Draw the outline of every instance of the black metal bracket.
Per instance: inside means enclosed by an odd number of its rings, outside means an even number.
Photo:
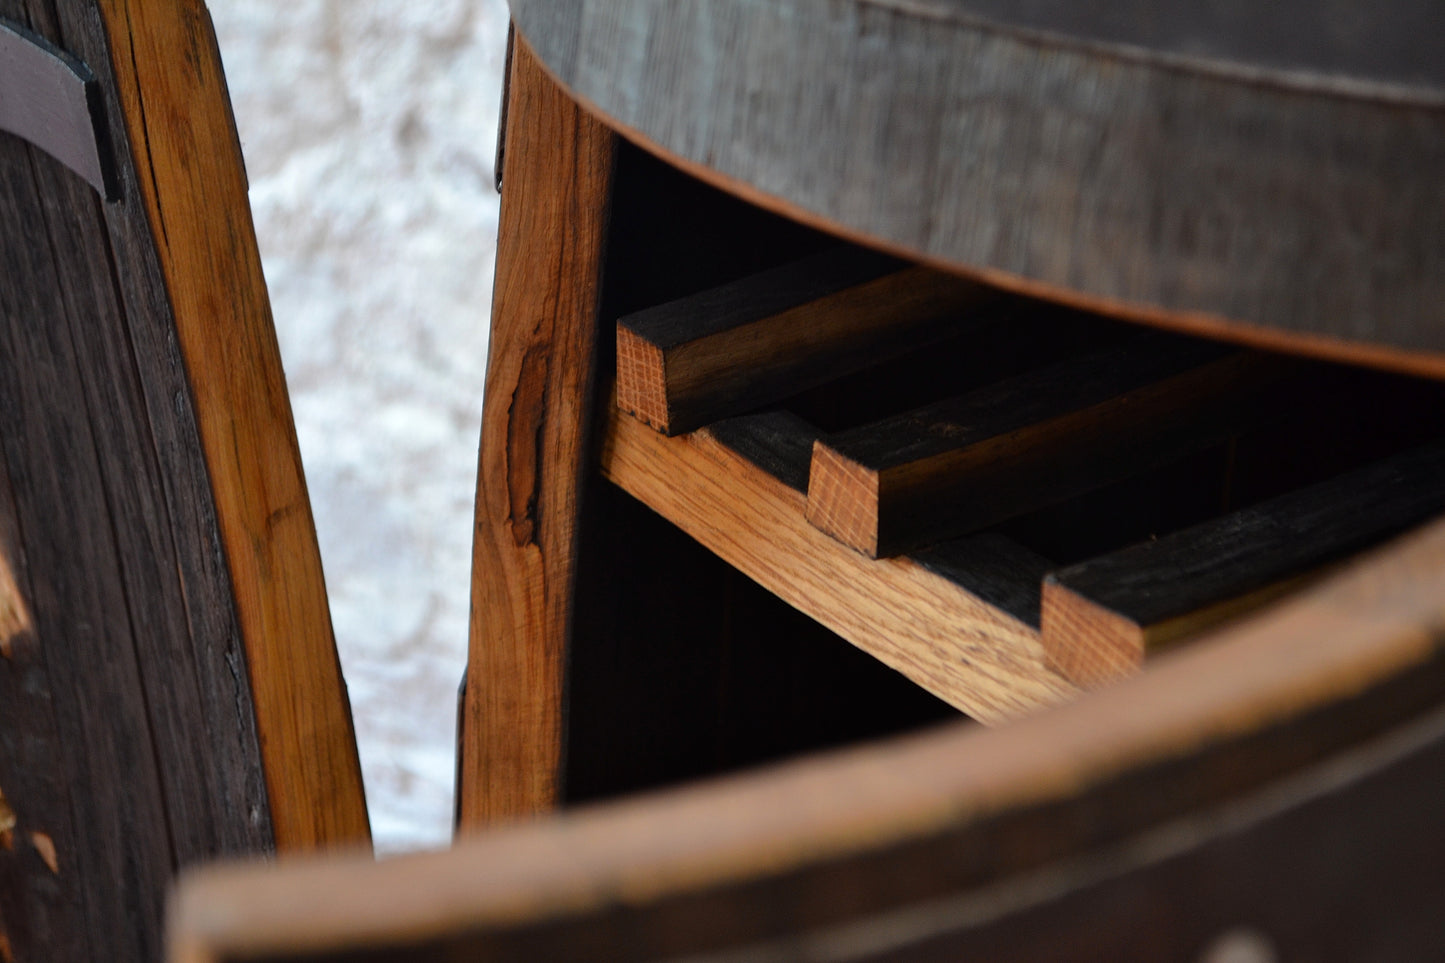
[[[503,82],[496,145],[494,157],[494,169],[495,189],[500,194],[502,190],[508,109],[510,96],[510,86],[514,41],[515,25],[509,21],[506,43]]]
[[[0,18],[0,129],[17,135],[55,158],[87,181],[109,201],[118,198],[119,188],[105,120],[100,85],[90,67],[20,25]]]

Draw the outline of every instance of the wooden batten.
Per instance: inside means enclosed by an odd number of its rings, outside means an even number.
[[[1076,359],[1055,364],[916,410],[822,438],[814,447],[806,515],[811,523],[870,557],[884,557],[967,533],[1064,500],[1216,444],[1261,417],[1261,397],[1284,387],[1292,365],[1269,356],[1148,335]]]
[[[1096,685],[1137,670],[1149,653],[1268,602],[1317,577],[1339,559],[1445,511],[1445,490],[1438,482],[1445,474],[1445,442],[1436,442],[1352,472],[1190,528],[1054,572],[1044,581],[1041,634],[1051,665],[1080,685]]]
[[[705,424],[754,409],[953,333],[970,318],[987,318],[986,306],[999,300],[999,295],[980,285],[855,247],[836,248],[621,318],[617,327],[617,405],[670,436],[692,430]]]

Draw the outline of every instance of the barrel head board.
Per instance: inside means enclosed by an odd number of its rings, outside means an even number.
[[[0,135],[0,588],[0,944],[4,960],[157,960],[165,888],[178,868],[222,856],[366,843],[369,835],[351,723],[332,637],[312,522],[246,196],[245,177],[209,17],[202,3],[127,0],[0,0],[0,83],[0,117],[22,136]],[[17,75],[33,79],[29,92],[8,86]]]

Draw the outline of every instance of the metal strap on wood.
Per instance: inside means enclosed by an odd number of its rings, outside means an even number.
[[[99,84],[89,67],[28,30],[12,22],[0,19],[0,129],[17,135],[46,152],[85,179],[109,201],[118,197],[118,187],[105,124]]]

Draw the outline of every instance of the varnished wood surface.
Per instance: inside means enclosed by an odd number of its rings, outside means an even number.
[[[1397,542],[1307,593],[1105,692],[998,730],[951,730],[868,746],[721,783],[696,786],[464,842],[454,851],[373,864],[358,861],[209,871],[190,878],[175,906],[172,949],[176,963],[246,960],[378,960],[404,949],[412,959],[507,959],[567,957],[769,959],[812,953],[838,959],[1060,958],[1189,959],[1242,925],[1290,959],[1422,958],[1440,948],[1438,834],[1429,829],[1441,802],[1438,770],[1445,729],[1439,708],[1444,689],[1445,526],[1438,524]]]
[[[775,594],[973,718],[988,723],[1000,722],[1067,699],[1073,688],[1043,666],[1036,627],[910,558],[871,560],[831,538],[804,520],[805,494],[752,462],[759,449],[780,449],[764,431],[759,443],[741,443],[742,455],[704,430],[668,439],[632,417],[620,414],[611,421],[601,461],[604,475],[701,542],[706,547]],[[978,544],[976,563],[993,551],[1006,570],[1014,552]],[[729,426],[729,444],[736,444],[742,426]],[[979,594],[1010,595],[991,589]]]
[[[1263,345],[1442,375],[1445,371],[1445,187],[1434,173],[1445,166],[1445,96],[1435,75],[1371,40],[1381,35],[1420,51],[1410,17],[1439,18],[1417,4],[1362,9],[1359,30],[1333,30],[1349,50],[1371,51],[1378,70],[1357,70],[1336,56],[1299,69],[1244,53],[1210,59],[1208,46],[1177,53],[1165,27],[1145,26],[1079,39],[1038,27],[1056,14],[1067,24],[1102,12],[1058,13],[1051,4],[1011,8],[937,0],[921,3],[801,0],[770,4],[725,0],[701,9],[633,0],[513,0],[517,28],[573,95],[622,133],[704,178],[802,220],[909,257],[1121,316]],[[1222,16],[1213,6],[1184,20]],[[1278,12],[1250,15],[1274,24]]]
[[[577,107],[539,68],[527,44],[518,38],[512,53],[506,138],[507,171],[502,202],[474,532],[471,642],[462,726],[459,822],[468,831],[499,820],[545,812],[558,802],[563,749],[564,681],[574,585],[579,502],[596,415],[592,403],[603,248],[615,147],[613,135]]]
[[[1445,512],[1445,443],[1436,442],[1235,513],[1051,573],[1044,588],[1042,639],[1052,664],[1081,685],[1093,685],[1138,669],[1148,652],[1275,598],[1329,563]]]
[[[983,315],[999,295],[990,289],[851,246],[840,246],[802,260],[623,317],[617,323],[617,404],[670,436],[689,431],[716,420],[749,411],[949,335]]]

